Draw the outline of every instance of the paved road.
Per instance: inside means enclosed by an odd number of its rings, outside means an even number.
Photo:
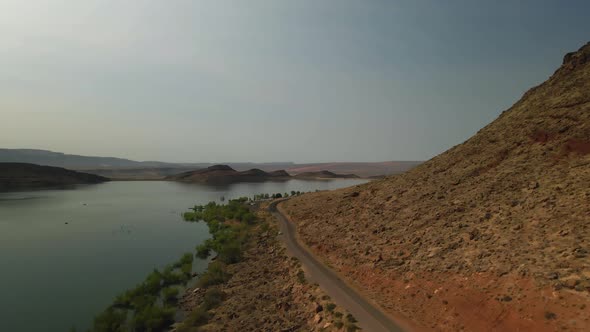
[[[395,323],[387,316],[347,285],[331,270],[319,261],[303,247],[299,243],[296,238],[296,227],[275,207],[281,202],[272,202],[268,210],[277,218],[281,232],[283,233],[282,238],[291,254],[298,258],[305,267],[311,279],[319,284],[322,289],[331,297],[334,302],[348,310],[358,321],[357,325],[366,331],[371,332],[391,331],[396,332],[404,330]]]

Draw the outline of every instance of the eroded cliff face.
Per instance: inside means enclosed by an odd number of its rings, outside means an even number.
[[[590,43],[575,52],[566,55],[562,66],[544,83],[530,90],[512,107],[467,141],[402,175],[338,191],[309,194],[289,200],[283,207],[298,225],[302,240],[315,252],[392,314],[405,316],[420,326],[452,331],[462,328],[469,330],[588,330],[590,325]]]

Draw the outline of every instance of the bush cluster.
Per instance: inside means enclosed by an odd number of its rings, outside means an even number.
[[[94,319],[93,327],[89,330],[95,332],[152,331],[164,331],[173,323],[176,310],[176,303],[179,292],[178,288],[170,286],[185,284],[189,280],[192,269],[193,255],[187,252],[176,262],[166,267],[163,271],[153,270],[142,283],[116,297],[112,305]]]

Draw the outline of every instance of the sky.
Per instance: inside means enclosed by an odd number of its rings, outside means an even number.
[[[83,0],[0,0],[0,147],[45,149],[66,153],[176,162],[292,161],[297,162],[426,160],[469,138],[518,100],[526,90],[546,80],[559,66],[565,53],[576,50],[590,40],[590,1],[506,0],[502,1],[293,0]]]

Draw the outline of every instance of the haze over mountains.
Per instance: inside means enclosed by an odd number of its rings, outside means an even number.
[[[72,155],[44,150],[28,149],[0,149],[0,162],[17,162],[60,167],[78,170],[83,170],[87,172],[113,178],[147,178],[154,179],[213,166],[218,163],[172,163],[156,161],[137,161],[121,158]],[[238,171],[244,171],[256,168],[268,172],[280,170],[285,170],[292,175],[307,172],[329,171],[340,174],[353,174],[363,177],[380,176],[401,173],[419,164],[419,161],[387,161],[374,163],[353,162],[313,163],[298,164],[291,162],[277,162],[261,163],[237,162],[223,163]]]
[[[531,89],[506,112],[467,141],[401,175],[338,191],[314,193],[291,199],[285,203],[285,210],[298,225],[302,240],[318,255],[393,315],[402,316],[420,328],[450,331],[532,331],[587,330],[590,313],[587,307],[590,286],[590,42],[577,51],[566,55],[560,68],[544,83]]]

